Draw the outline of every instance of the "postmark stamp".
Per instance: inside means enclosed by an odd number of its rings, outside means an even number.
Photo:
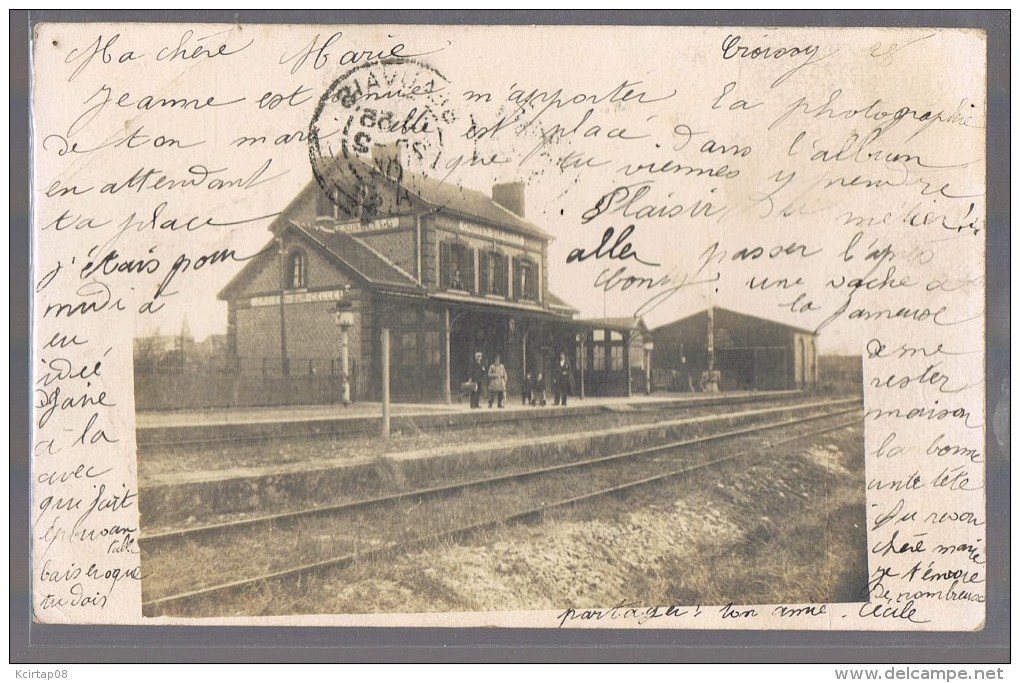
[[[335,80],[319,101],[309,127],[309,154],[315,180],[345,217],[371,221],[375,216],[388,215],[410,209],[410,199],[402,183],[410,173],[426,175],[438,167],[442,157],[444,131],[458,118],[449,104],[448,79],[432,67],[416,60],[392,58],[367,63],[346,72]]]

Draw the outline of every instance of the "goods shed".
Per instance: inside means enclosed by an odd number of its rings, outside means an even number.
[[[656,377],[670,376],[672,387],[679,390],[709,391],[806,389],[816,387],[818,379],[816,335],[813,331],[717,307],[711,308],[656,328],[651,333],[654,344]]]

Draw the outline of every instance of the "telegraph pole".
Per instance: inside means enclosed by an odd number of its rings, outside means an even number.
[[[444,369],[443,390],[444,402],[448,404],[452,403],[451,385],[452,381],[451,372],[451,327],[450,310],[448,307],[444,309]]]
[[[282,231],[279,237],[280,277],[280,289],[281,287],[279,302],[280,322],[281,371],[284,376],[289,375],[287,345],[286,325],[285,316],[285,293],[287,281],[287,273],[286,254],[284,242],[284,235]]]
[[[381,334],[382,379],[382,425],[381,434],[383,439],[388,439],[390,435],[390,369],[389,365],[390,359],[390,337],[388,328],[383,328]]]

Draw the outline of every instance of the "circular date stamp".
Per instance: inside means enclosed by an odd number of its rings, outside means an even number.
[[[456,121],[456,113],[449,107],[448,80],[434,68],[416,60],[389,58],[364,64],[341,75],[320,98],[309,126],[308,145],[313,174],[320,187],[332,200],[344,217],[369,221],[379,216],[406,213],[410,208],[410,197],[404,184],[411,174],[428,175],[436,169],[442,156],[444,128],[449,128]]]

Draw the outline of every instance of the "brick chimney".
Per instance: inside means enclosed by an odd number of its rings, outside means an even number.
[[[518,216],[523,218],[525,215],[525,185],[521,182],[512,182],[510,183],[502,183],[494,185],[492,189],[492,198],[495,202]]]

